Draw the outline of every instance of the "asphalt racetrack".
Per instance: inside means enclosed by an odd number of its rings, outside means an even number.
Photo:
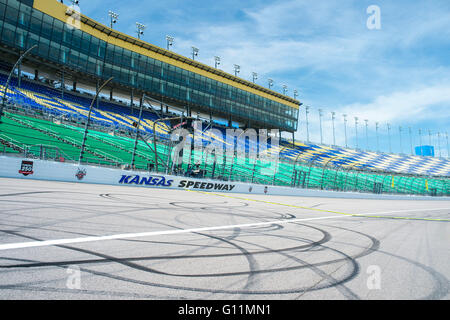
[[[13,179],[0,179],[0,299],[290,299],[450,299],[450,201],[358,200],[216,193],[68,183]]]

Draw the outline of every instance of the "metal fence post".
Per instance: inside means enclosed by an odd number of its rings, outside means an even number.
[[[131,166],[134,170],[135,166],[135,159],[138,141],[139,130],[140,126],[143,108],[143,97],[141,97],[140,102],[140,109],[138,121],[136,129],[134,145],[132,156],[132,159]]]

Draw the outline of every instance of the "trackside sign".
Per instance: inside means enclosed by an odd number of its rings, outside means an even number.
[[[412,196],[406,196],[329,191],[295,188],[280,186],[254,184],[241,182],[234,182],[191,178],[178,176],[154,174],[150,172],[138,171],[132,171],[110,168],[106,168],[84,165],[80,168],[79,164],[12,157],[0,156],[0,178],[11,178],[70,182],[84,184],[99,184],[107,186],[129,186],[145,188],[206,191],[217,192],[227,192],[268,195],[283,195],[307,197],[349,198],[370,199],[422,200],[439,200],[448,201],[450,197]],[[0,183],[6,183],[0,179]]]
[[[215,191],[230,191],[234,189],[236,185],[230,184],[219,183],[205,182],[197,181],[181,180],[178,185],[179,188],[192,189],[217,190]]]
[[[172,186],[173,180],[169,180],[165,178],[167,177],[161,176],[142,176],[142,177],[138,175],[122,175],[119,181],[119,184],[127,184],[144,185],[158,187],[156,186],[164,187],[168,187]]]
[[[131,175],[122,175],[118,182],[119,184],[138,185],[156,187],[169,187],[189,189],[200,189],[204,190],[225,191],[231,191],[235,188],[234,184],[221,183],[217,182],[210,182],[187,180],[181,180],[176,182],[172,179],[168,178],[164,176],[154,175],[149,176]]]

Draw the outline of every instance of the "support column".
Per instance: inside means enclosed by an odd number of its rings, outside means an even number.
[[[38,80],[39,73],[37,69],[35,69],[35,71],[34,80]]]
[[[21,67],[21,63],[19,63],[18,66],[18,88],[22,87],[21,86],[21,76],[22,72]],[[22,52],[21,53],[22,55]]]
[[[110,91],[110,101],[114,100],[113,99],[113,88],[111,88]]]
[[[96,107],[98,111],[99,108],[99,103],[100,99],[98,97],[96,100]],[[99,80],[97,80],[96,85],[96,92],[100,91],[99,90]]]
[[[134,110],[134,90],[132,87],[131,92],[130,99],[131,113],[133,116]]]
[[[63,67],[62,71],[61,80],[61,96],[63,100],[64,98],[65,82],[65,72]]]

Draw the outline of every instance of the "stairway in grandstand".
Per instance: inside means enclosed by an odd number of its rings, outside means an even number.
[[[345,169],[357,169],[429,176],[450,176],[450,160],[428,157],[388,154],[355,150],[333,146],[327,146],[310,143],[295,142],[294,147],[291,142],[282,141],[278,149],[282,158],[295,162],[313,162],[319,165]],[[82,122],[86,120],[89,106],[92,101],[87,97],[82,97],[70,93],[66,93],[63,100],[58,90],[36,82],[23,80],[21,88],[17,88],[17,82],[13,79],[11,86],[7,93],[7,98],[12,102],[29,109],[56,116],[62,116],[75,122]],[[136,131],[133,123],[138,121],[136,109],[133,115],[128,107],[101,100],[98,108],[94,108],[91,118],[93,124],[103,127],[106,131],[115,129],[130,132]],[[119,140],[99,131],[95,135],[91,133],[92,141],[89,151],[92,157],[112,163],[126,162],[131,157],[130,152],[135,144],[131,141]],[[46,125],[39,124],[40,134],[44,134],[46,139],[59,146],[62,142],[78,150],[81,144],[81,133],[79,127],[63,128],[42,128]],[[153,124],[159,117],[154,113],[145,110],[141,124],[141,129],[144,133],[153,134]],[[169,128],[169,123],[162,122],[156,124],[156,135],[168,138]],[[8,150],[12,152],[19,152],[18,146],[13,142],[19,138],[18,133],[12,135],[2,141],[9,143]],[[224,138],[206,131],[202,136],[205,144],[214,139],[225,144]],[[138,147],[137,162],[148,163],[154,157],[148,155],[148,149],[145,153]],[[0,75],[0,98],[2,98],[6,79],[6,75]],[[59,135],[71,137],[64,142],[55,138]],[[233,169],[238,171],[246,167],[245,163]],[[67,150],[74,157],[73,150]],[[53,133],[50,130],[62,130]],[[37,144],[37,138],[32,141]]]

